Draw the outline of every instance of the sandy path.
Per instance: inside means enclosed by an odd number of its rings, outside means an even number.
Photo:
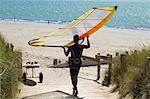
[[[43,68],[41,69],[44,74],[44,81],[41,85],[41,83],[36,83],[36,85],[35,86],[31,86],[23,85],[21,94],[22,93],[21,97],[29,96],[42,93],[48,92],[57,91],[57,90],[62,91],[69,94],[72,94],[72,89],[70,77],[69,73],[69,69],[67,68],[63,69],[57,68]],[[96,79],[96,67],[84,67],[83,69],[82,67],[79,75],[79,79],[78,88],[79,92],[78,96],[83,98],[86,99],[107,99],[111,98],[113,99],[117,99],[118,95],[117,93],[111,93],[112,86],[110,87],[104,87],[100,84],[102,80],[103,76],[98,82],[92,81]],[[102,69],[101,75],[103,75],[104,71],[106,70],[107,66],[103,66]],[[35,82],[38,82],[38,79],[35,79],[35,78],[31,80],[34,80]],[[42,98],[45,99],[49,99],[51,98],[45,97]],[[56,94],[55,96],[57,96]]]

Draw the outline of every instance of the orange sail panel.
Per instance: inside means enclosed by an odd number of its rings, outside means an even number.
[[[55,31],[51,32],[44,36],[40,38],[29,41],[29,45],[34,46],[51,47],[56,47],[69,46],[74,43],[72,40],[73,36],[75,35],[79,35],[81,39],[85,37],[94,33],[106,23],[112,16],[117,9],[117,6],[107,6],[109,7],[94,8],[90,9],[82,15],[81,16],[66,24],[64,27],[56,29]]]

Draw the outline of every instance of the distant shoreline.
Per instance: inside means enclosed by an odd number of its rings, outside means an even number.
[[[69,22],[72,22],[70,21],[64,21],[50,20],[39,20],[25,19],[13,19],[15,18],[8,19],[0,18],[0,23],[1,21],[5,21],[10,22],[8,21],[13,22],[17,22],[21,23],[19,22],[23,23],[21,22],[26,23],[34,23],[39,24],[37,23],[42,24],[65,24]],[[117,29],[119,29],[123,30],[121,29],[126,30],[130,30],[133,31],[131,30],[136,31],[150,31],[150,28],[132,28],[120,27],[116,26],[112,27],[111,26],[107,26],[107,22],[106,24],[104,24],[103,28]]]

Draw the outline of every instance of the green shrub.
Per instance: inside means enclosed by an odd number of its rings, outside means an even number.
[[[22,71],[21,67],[22,69],[22,53],[19,51],[12,51],[10,47],[9,49],[9,45],[8,47],[7,44],[2,36],[0,34],[0,73],[2,73],[5,69],[7,70],[3,73],[4,74],[0,76],[0,90],[1,94],[0,98],[3,99],[14,99],[16,96],[18,89],[19,84],[19,80],[21,77]]]
[[[126,56],[124,60],[125,65],[124,69],[121,65],[120,55],[114,58],[113,59],[112,76],[112,82],[117,85],[118,88],[117,88],[121,96],[121,97],[125,97],[128,93],[129,94],[134,98],[132,99],[140,99],[144,97],[144,99],[149,99],[150,97],[150,87],[149,87],[146,85],[150,84],[150,67],[148,67],[148,63],[147,58],[148,57],[150,56],[150,48],[146,49],[141,50],[143,51],[133,51],[129,54],[124,55]]]

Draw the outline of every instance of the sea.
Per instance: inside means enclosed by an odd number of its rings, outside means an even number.
[[[46,23],[49,21],[52,23],[61,23],[68,22],[78,17],[82,14],[89,9],[93,7],[113,6],[118,6],[118,9],[116,13],[111,19],[105,26],[107,27],[116,28],[145,30],[146,31],[150,31],[150,0],[0,0],[0,20],[14,20],[14,19],[18,21],[30,21],[35,22]]]

